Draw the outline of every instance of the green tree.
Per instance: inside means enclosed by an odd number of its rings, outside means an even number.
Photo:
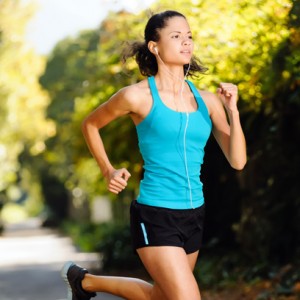
[[[263,261],[273,260],[278,263],[283,263],[290,261],[299,256],[300,234],[299,220],[300,214],[300,203],[298,179],[300,175],[299,170],[300,158],[298,149],[300,124],[298,116],[300,111],[300,86],[299,82],[300,60],[300,24],[299,15],[300,3],[295,0],[290,11],[287,26],[289,34],[274,50],[274,55],[268,67],[264,69],[259,78],[263,83],[264,102],[254,118],[248,117],[254,130],[248,132],[250,141],[249,154],[250,158],[246,178],[247,195],[244,199],[242,209],[242,217],[238,227],[238,236],[245,252],[252,256],[258,257]]]
[[[120,61],[120,49],[129,29],[128,19],[134,17],[126,13],[119,13],[118,18],[121,22],[117,23],[109,19],[104,22],[98,30],[83,32],[74,39],[66,39],[58,44],[49,58],[45,72],[40,81],[43,87],[49,91],[52,101],[48,108],[48,116],[57,122],[57,135],[47,141],[48,150],[42,155],[42,159],[48,162],[50,172],[62,182],[69,191],[79,186],[92,195],[104,192],[105,186],[98,169],[85,144],[80,128],[83,118],[93,109],[107,99],[115,92],[123,86],[137,80],[123,73]],[[137,143],[132,123],[125,120],[120,120],[105,129],[104,138],[108,147],[108,151],[114,163],[128,165],[130,160],[134,165],[133,172],[139,176],[140,172],[140,160],[135,146],[133,152],[128,151],[128,147]],[[131,189],[136,188],[136,183],[133,179]],[[137,76],[137,71],[133,70],[130,75]],[[128,27],[128,31],[120,31]],[[113,40],[107,37],[115,36]]]
[[[24,38],[26,26],[34,11],[34,7],[26,5],[21,1],[2,0],[0,4],[0,65],[1,69],[0,76],[0,93],[1,97],[0,118],[0,166],[0,192],[5,193],[9,186],[16,183],[26,185],[22,188],[30,188],[30,172],[26,172],[26,168],[22,169],[22,162],[19,161],[19,155],[26,148],[32,157],[45,150],[44,140],[55,133],[55,128],[54,124],[45,118],[45,109],[49,103],[49,99],[46,93],[40,87],[38,80],[40,75],[43,71],[45,63],[44,59],[36,55],[32,49],[27,45]]]

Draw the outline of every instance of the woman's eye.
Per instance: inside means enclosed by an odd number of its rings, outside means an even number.
[[[193,40],[193,37],[191,36],[189,36],[189,39]]]
[[[175,35],[173,36],[172,37],[172,38],[176,38],[176,39],[180,37],[179,35]]]

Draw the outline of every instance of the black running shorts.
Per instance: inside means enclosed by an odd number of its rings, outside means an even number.
[[[136,201],[132,201],[130,209],[130,220],[132,240],[134,249],[150,246],[173,246],[182,247],[188,255],[200,249],[202,240],[204,222],[205,208],[204,204],[200,208],[190,209],[171,209],[151,206],[140,204]]]

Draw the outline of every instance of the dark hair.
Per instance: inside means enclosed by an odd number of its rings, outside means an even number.
[[[155,55],[148,50],[148,43],[151,41],[158,42],[160,38],[160,30],[166,27],[166,23],[170,18],[178,16],[187,19],[184,15],[176,11],[168,10],[163,12],[152,15],[148,21],[145,28],[144,35],[144,42],[138,42],[128,43],[126,48],[124,49],[122,57],[124,63],[129,57],[134,57],[139,67],[141,74],[145,76],[152,76],[157,74],[158,67]],[[188,70],[187,76],[195,77],[195,73],[204,73],[208,70],[203,65],[197,57],[193,56],[190,63],[190,68],[187,64],[183,66],[185,74]]]

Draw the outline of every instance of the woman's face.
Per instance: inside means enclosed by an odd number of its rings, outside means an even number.
[[[160,56],[164,63],[180,65],[188,64],[190,62],[193,52],[194,45],[189,25],[186,19],[182,17],[177,16],[170,18],[167,22],[167,26],[160,30],[160,39],[157,43],[158,52]]]

